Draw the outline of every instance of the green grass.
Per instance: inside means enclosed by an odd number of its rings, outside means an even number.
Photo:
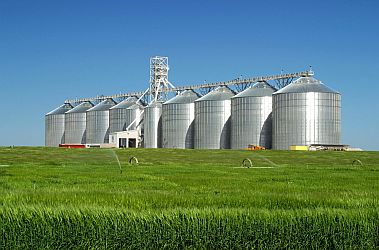
[[[64,149],[17,147],[13,148],[0,148],[0,249],[47,249],[130,248],[134,249],[149,248],[186,248],[271,249],[276,248],[379,249],[379,152],[312,152],[204,150],[132,149],[115,151],[121,163],[122,174],[112,149]],[[253,168],[242,168],[241,163],[246,157],[253,161]],[[137,157],[140,165],[129,165],[129,159],[133,156]],[[359,159],[364,166],[351,165],[355,159]]]

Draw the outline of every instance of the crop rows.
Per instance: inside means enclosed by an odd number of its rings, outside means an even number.
[[[162,213],[122,213],[114,211],[60,211],[38,210],[15,210],[3,209],[0,215],[0,249],[139,249],[154,249],[158,248],[177,249],[271,249],[377,249],[379,245],[379,220],[378,213],[372,213],[333,211],[273,211],[213,210],[194,210],[174,211]]]

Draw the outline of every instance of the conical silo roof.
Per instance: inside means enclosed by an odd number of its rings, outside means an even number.
[[[296,80],[290,83],[290,84],[274,93],[274,94],[289,93],[299,93],[314,92],[333,93],[337,93],[339,92],[333,90],[326,86],[320,81],[312,77],[301,77]]]
[[[91,102],[84,102],[82,103],[81,103],[72,109],[66,112],[66,114],[75,113],[82,113],[86,112],[86,111],[94,106]]]
[[[241,92],[233,97],[233,98],[252,97],[257,97],[270,96],[277,90],[266,82],[257,82],[257,83]]]
[[[200,97],[200,95],[194,91],[192,90],[185,90],[163,104],[181,104],[192,103]]]
[[[196,102],[203,101],[220,101],[227,100],[234,96],[235,94],[231,89],[225,86],[221,86],[212,91],[200,98],[196,100]]]
[[[142,102],[138,101],[138,98],[136,96],[132,96],[130,97],[129,97],[116,105],[110,108],[111,109],[126,109],[132,106],[137,103],[137,100],[139,104],[142,105]]]
[[[96,111],[106,111],[108,110],[115,105],[116,105],[116,102],[112,99],[107,99],[105,100],[104,100],[92,108],[88,110],[87,111],[87,112]]]
[[[131,109],[142,109],[146,106],[141,102],[137,102],[139,103],[135,103],[127,108],[128,110]]]
[[[152,108],[156,107],[161,108],[162,106],[162,102],[160,101],[155,101],[153,102],[146,107],[148,108]]]
[[[71,104],[67,103],[66,103],[62,105],[46,114],[46,116],[48,115],[52,115],[63,114],[70,110],[72,110],[73,106]]]

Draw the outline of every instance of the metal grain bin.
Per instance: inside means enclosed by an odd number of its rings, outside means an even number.
[[[86,144],[100,144],[109,142],[109,109],[116,104],[114,100],[110,99],[106,99],[87,111],[86,113],[87,117],[86,122]]]
[[[195,101],[195,127],[194,148],[201,149],[230,149],[230,125],[231,103],[230,99],[235,93],[226,86],[221,86]]]
[[[273,94],[273,149],[277,149],[288,150],[292,145],[301,146],[306,146],[312,144],[340,144],[341,110],[341,95],[337,92],[327,87],[318,80],[311,77],[301,77]]]
[[[161,143],[162,139],[161,116],[162,110],[162,103],[160,102],[155,102],[144,108],[144,147],[147,148],[160,148],[162,147]]]
[[[78,105],[69,111],[68,110],[65,114],[65,143],[68,144],[85,144],[86,142],[86,111],[94,106],[91,102],[83,102]]]
[[[162,148],[194,148],[194,118],[195,114],[194,107],[194,101],[200,97],[197,93],[192,90],[185,90],[170,100],[164,103],[162,109]]]
[[[129,109],[132,106],[138,101],[138,98],[134,96],[130,97],[129,97],[118,104],[109,109],[109,131],[110,133],[122,131],[125,131],[128,126],[129,126],[131,122],[133,122],[136,117],[136,109]],[[131,110],[135,111],[131,113]],[[130,114],[135,114],[133,118],[133,115]],[[140,101],[139,104],[141,105]]]
[[[231,149],[240,149],[247,148],[249,144],[261,146],[267,148],[271,148],[272,142],[272,121],[271,117],[272,105],[272,94],[277,90],[265,82],[259,82],[231,98]]]
[[[52,147],[58,147],[59,145],[60,144],[64,143],[65,123],[65,112],[66,112],[74,107],[70,104],[64,104],[50,112],[45,115],[45,146]]]

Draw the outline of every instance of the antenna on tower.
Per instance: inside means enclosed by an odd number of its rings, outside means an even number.
[[[169,86],[173,88],[175,87],[168,81],[168,72],[169,68],[168,63],[168,57],[155,56],[150,58],[150,85],[149,89],[150,99],[150,103],[158,101],[165,101],[167,98],[167,94],[169,87]]]

